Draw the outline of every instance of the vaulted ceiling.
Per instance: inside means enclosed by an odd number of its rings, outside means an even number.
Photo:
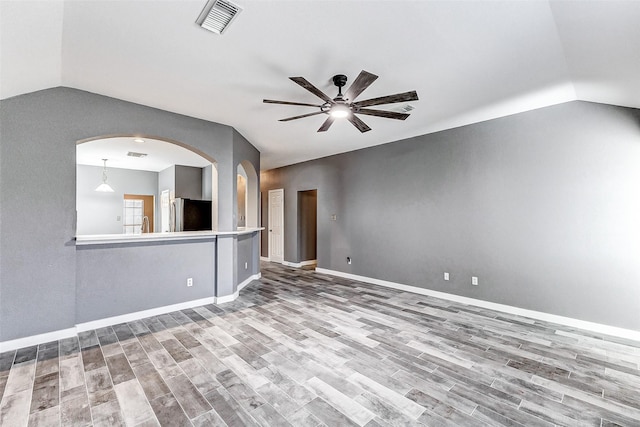
[[[233,126],[261,151],[263,170],[275,167],[388,142],[577,99],[640,108],[640,1],[355,1],[326,1],[232,0],[244,9],[222,36],[203,30],[195,22],[207,0],[151,1],[77,0],[0,1],[1,47],[1,99],[60,85],[76,88]],[[346,74],[351,82],[362,69],[380,76],[360,97],[361,100],[416,89],[421,100],[409,103],[415,108],[406,122],[367,116],[361,117],[373,130],[362,134],[348,122],[336,122],[327,133],[315,132],[325,119],[322,115],[286,122],[277,119],[313,112],[313,108],[262,104],[262,98],[318,103],[318,99],[287,78],[301,75],[332,97],[337,93],[330,78],[337,73]],[[395,111],[406,104],[377,107]]]

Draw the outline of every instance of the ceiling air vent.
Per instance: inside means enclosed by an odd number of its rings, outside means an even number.
[[[148,155],[145,153],[133,152],[129,152],[128,151],[127,156],[132,157],[140,158],[145,157]]]
[[[199,25],[203,28],[218,34],[223,34],[233,20],[242,10],[239,6],[225,0],[209,0],[207,4],[201,13],[196,22]]]

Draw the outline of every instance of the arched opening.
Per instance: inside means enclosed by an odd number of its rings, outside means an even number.
[[[237,180],[236,184],[237,200],[237,228],[241,228],[246,227],[247,201],[248,196],[247,193],[247,178],[246,173],[242,165],[238,165],[237,170]]]
[[[183,143],[154,136],[126,135],[109,135],[78,141],[76,147],[76,234],[81,235],[157,233],[179,231],[216,230],[218,221],[218,175],[215,159]],[[101,192],[96,186],[107,183],[113,191]]]
[[[255,228],[259,226],[259,200],[258,175],[252,163],[247,160],[243,160],[237,167],[237,179],[238,183],[237,190],[237,209],[238,227]]]

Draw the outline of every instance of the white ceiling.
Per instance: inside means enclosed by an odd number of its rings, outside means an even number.
[[[81,143],[76,146],[76,163],[82,165],[103,166],[103,159],[107,159],[107,167],[159,172],[173,165],[193,166],[202,168],[212,164],[207,160],[193,152],[172,143],[149,138],[113,137]],[[137,157],[129,156],[128,152],[147,154],[143,157]]]
[[[577,99],[640,108],[640,1],[403,1],[325,1],[235,0],[244,10],[223,36],[215,35],[194,24],[207,0],[153,1],[75,0],[1,1],[1,99],[59,85],[77,88],[233,126],[260,150],[263,170]],[[359,100],[416,89],[420,98],[407,121],[361,116],[373,130],[363,135],[347,122],[336,122],[327,133],[315,133],[325,118],[321,115],[289,122],[278,119],[315,111],[311,108],[262,104],[263,98],[315,103],[319,100],[287,78],[301,75],[332,97],[336,92],[330,77],[343,72],[352,82],[362,68],[381,77],[360,96]],[[387,106],[395,110],[405,104]]]

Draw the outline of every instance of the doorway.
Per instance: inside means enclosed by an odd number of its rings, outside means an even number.
[[[155,204],[153,195],[146,195],[124,194],[123,199],[123,234],[154,233],[154,208]]]
[[[268,216],[269,244],[269,259],[273,262],[283,263],[284,259],[284,189],[268,190],[268,203],[269,207]]]
[[[298,191],[298,259],[301,264],[311,264],[317,260],[317,190]]]

